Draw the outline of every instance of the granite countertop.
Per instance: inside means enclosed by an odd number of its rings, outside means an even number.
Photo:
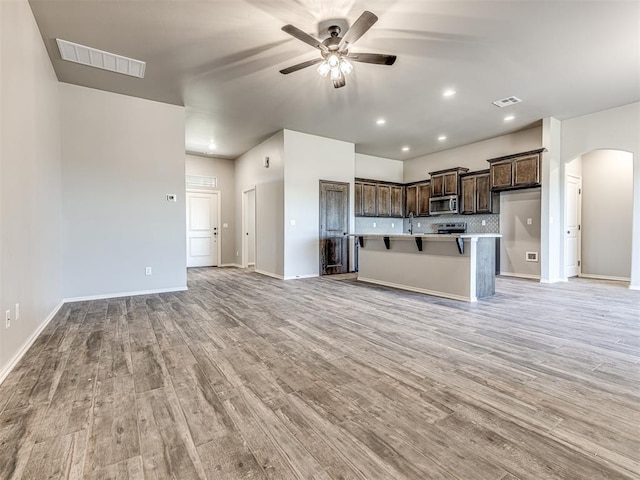
[[[403,239],[407,239],[419,237],[424,238],[437,238],[441,239],[452,238],[498,238],[503,236],[501,234],[493,233],[458,233],[448,234],[426,233],[418,233],[414,234],[402,233],[382,233],[378,234],[366,233],[354,233],[347,236],[360,237],[381,238],[385,237],[390,238]]]

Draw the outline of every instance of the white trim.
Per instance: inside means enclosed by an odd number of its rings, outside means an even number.
[[[315,278],[320,276],[316,273],[313,274],[299,275],[294,276],[284,277],[284,280],[292,280],[310,278]]]
[[[14,356],[2,370],[0,370],[0,383],[1,385],[9,374],[29,349],[40,334],[55,316],[66,301],[63,300],[55,307],[38,327],[30,336]]]
[[[628,288],[632,290],[636,290],[640,291],[640,285],[634,286],[636,285],[629,285],[629,287]]]
[[[218,266],[221,267],[232,267],[241,268],[243,267],[239,264],[235,263],[225,263],[227,264],[222,264]]]
[[[559,281],[559,279],[555,280],[540,280],[540,275],[528,274],[515,273],[509,272],[504,272],[500,271],[500,276],[512,277],[519,278],[539,280],[543,283],[555,283]]]
[[[65,298],[62,303],[68,303],[72,302],[96,300],[115,298],[154,294],[180,291],[184,291],[188,290],[187,285],[182,287],[174,287],[141,291],[135,291],[114,293],[93,295],[78,297]]]
[[[578,276],[582,278],[595,279],[603,280],[620,281],[629,282],[631,278],[627,277],[623,277],[611,276],[604,275],[588,274],[582,273]]]
[[[221,261],[222,234],[221,223],[221,214],[222,192],[218,189],[206,189],[190,188],[185,190],[185,198],[188,193],[204,194],[217,195],[217,225],[215,225],[216,229],[217,260],[217,264],[211,266],[219,266]],[[188,243],[188,237],[187,226],[188,219],[185,220],[185,236]],[[188,206],[186,203],[186,197],[185,200],[185,213]],[[188,260],[188,252],[185,250],[185,256]],[[186,267],[190,269],[194,267]]]
[[[248,255],[247,234],[246,236],[247,226],[246,224],[247,220],[247,194],[252,191],[254,192],[254,229],[253,227],[254,235],[254,266],[257,259],[257,224],[256,217],[257,213],[256,190],[256,185],[242,189],[241,206],[242,209],[241,214],[241,248],[242,252],[241,263],[241,268],[248,268]]]
[[[365,282],[399,289],[409,291],[435,296],[456,300],[459,300],[469,302],[477,302],[477,296],[468,297],[441,292],[403,285],[364,277],[358,276],[357,280]]]
[[[264,271],[255,269],[254,272],[259,274],[267,276],[281,280],[284,280],[284,277],[280,275],[269,272]]]

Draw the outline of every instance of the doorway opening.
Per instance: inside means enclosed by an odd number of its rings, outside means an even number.
[[[218,266],[220,257],[219,225],[220,211],[220,192],[192,189],[187,189],[186,194],[186,223],[187,267],[205,267]]]
[[[256,194],[255,187],[243,190],[242,203],[242,268],[255,268],[256,264]]]
[[[631,272],[633,205],[633,156],[630,152],[601,149],[584,154],[572,160],[565,165],[565,220],[564,228],[565,262],[565,278],[580,277],[630,282]]]

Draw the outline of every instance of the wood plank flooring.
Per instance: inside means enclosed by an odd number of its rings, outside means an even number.
[[[396,479],[525,480],[564,479],[640,479],[640,293],[618,283],[578,279],[552,286],[518,279],[497,278],[496,296],[470,304],[357,283],[350,275],[283,282],[240,269],[193,269],[189,271],[189,291],[66,304],[0,387],[0,480],[13,479],[296,479]]]

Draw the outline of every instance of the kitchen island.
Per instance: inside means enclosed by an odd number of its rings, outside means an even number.
[[[495,294],[495,239],[502,236],[498,234],[484,234],[460,233],[453,234],[351,234],[358,244],[358,280],[453,299],[474,302],[481,298]]]

